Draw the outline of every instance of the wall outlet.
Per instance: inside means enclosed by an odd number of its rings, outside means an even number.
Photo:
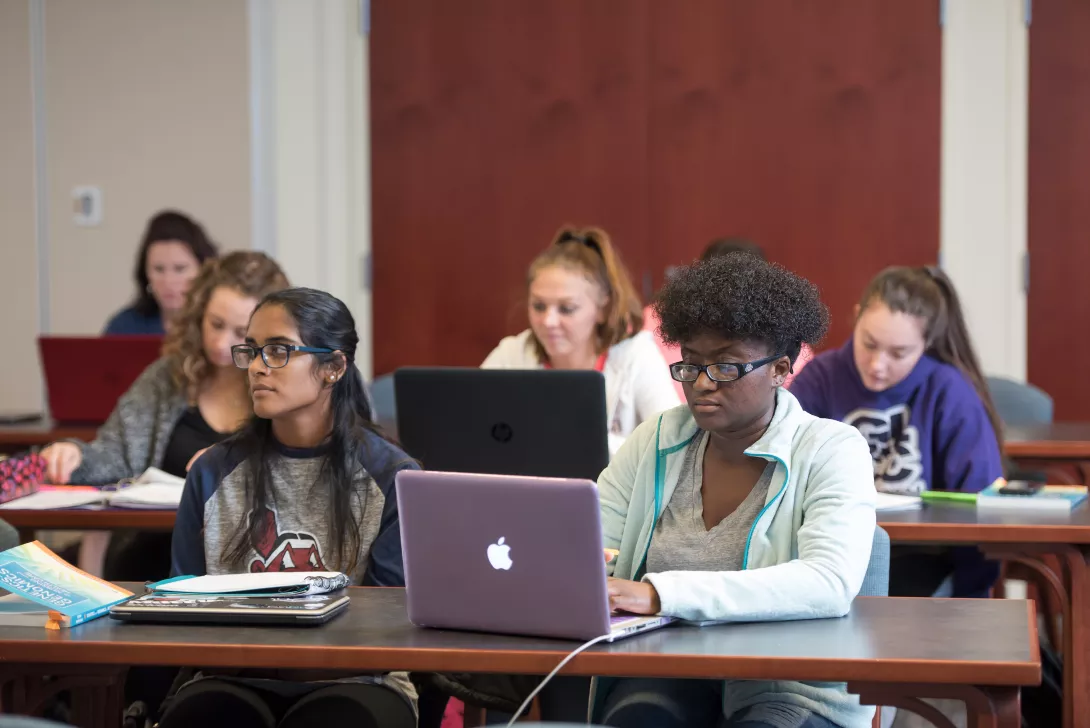
[[[81,226],[97,226],[101,224],[103,219],[103,193],[101,187],[91,186],[78,186],[73,188],[72,192],[74,220],[75,224]]]

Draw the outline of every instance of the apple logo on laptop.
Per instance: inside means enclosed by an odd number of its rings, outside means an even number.
[[[505,538],[501,537],[497,543],[489,545],[487,551],[487,557],[492,567],[497,570],[508,570],[512,567],[513,563],[510,557],[510,546],[505,544]]]

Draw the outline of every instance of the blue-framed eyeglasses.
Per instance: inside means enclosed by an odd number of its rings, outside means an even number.
[[[231,347],[232,357],[235,366],[242,369],[247,369],[257,357],[259,353],[264,364],[270,368],[282,368],[288,364],[292,352],[309,353],[332,353],[334,349],[319,347],[312,347],[278,343],[271,343],[260,347],[244,344],[236,345]]]
[[[669,365],[672,378],[680,382],[695,382],[703,371],[712,382],[727,382],[736,381],[748,374],[765,365],[784,357],[786,354],[781,353],[748,363],[731,363],[727,362],[702,365],[679,362]]]

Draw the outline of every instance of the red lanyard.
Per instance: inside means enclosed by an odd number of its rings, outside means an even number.
[[[608,352],[601,354],[596,361],[594,368],[594,371],[603,372],[608,356]],[[547,361],[542,365],[546,369],[552,369],[551,364]]]

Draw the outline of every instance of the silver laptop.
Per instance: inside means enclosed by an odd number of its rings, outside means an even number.
[[[419,626],[586,640],[609,635],[609,641],[666,625],[672,618],[610,615],[596,484],[588,480],[415,471],[401,471],[396,481],[409,619]]]

